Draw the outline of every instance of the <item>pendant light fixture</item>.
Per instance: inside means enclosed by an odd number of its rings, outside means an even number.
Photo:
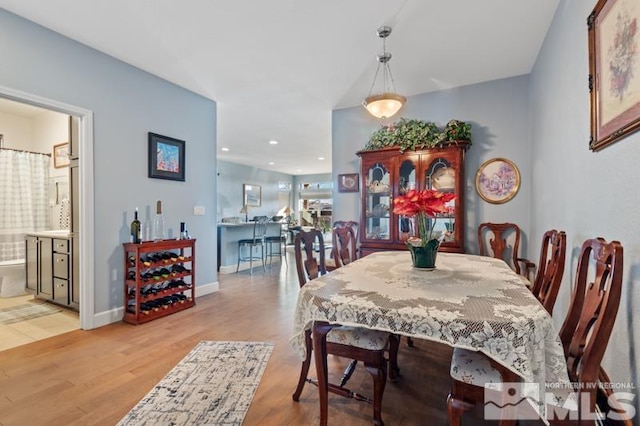
[[[406,97],[402,95],[395,93],[395,83],[392,76],[389,62],[392,56],[391,54],[386,52],[386,39],[390,34],[393,28],[386,26],[382,26],[377,29],[377,34],[383,41],[383,53],[377,56],[378,66],[368,95],[362,102],[363,106],[374,116],[378,118],[389,118],[396,114],[402,107],[406,101]],[[382,91],[377,94],[373,94],[376,82],[381,69],[382,69]]]

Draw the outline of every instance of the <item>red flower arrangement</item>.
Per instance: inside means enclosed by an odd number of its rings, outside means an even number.
[[[455,194],[451,193],[445,193],[430,189],[420,191],[414,190],[409,191],[404,195],[399,196],[393,199],[394,206],[393,211],[396,214],[403,215],[409,217],[415,217],[417,224],[419,237],[411,237],[407,240],[407,244],[416,247],[424,247],[429,241],[433,239],[432,235],[435,224],[435,220],[431,221],[431,227],[429,224],[428,218],[436,218],[437,213],[450,213],[453,209],[447,204],[455,198]]]

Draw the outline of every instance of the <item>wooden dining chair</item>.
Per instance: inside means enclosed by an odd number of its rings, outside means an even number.
[[[560,331],[560,339],[564,349],[570,381],[574,384],[578,402],[578,413],[595,413],[599,382],[602,376],[601,362],[605,352],[617,314],[621,295],[623,268],[623,246],[617,241],[607,242],[601,238],[587,240],[583,243],[578,262],[575,282],[569,310]],[[550,422],[554,425],[576,424],[562,419],[555,419]],[[578,419],[580,425],[595,425],[594,421],[586,419]],[[583,402],[589,403],[589,407],[580,407]]]
[[[566,252],[566,234],[564,231],[550,230],[543,234],[539,264],[533,285],[532,292],[551,316],[553,314],[553,310],[557,297],[564,272]]]
[[[599,238],[585,241],[579,257],[575,283],[569,309],[559,334],[564,350],[567,363],[569,379],[575,385],[579,399],[583,393],[588,393],[589,411],[582,407],[582,412],[594,413],[601,372],[600,364],[608,342],[618,309],[621,291],[623,250],[619,242],[615,241],[608,243]],[[449,424],[453,426],[460,425],[462,413],[472,408],[475,404],[484,401],[485,383],[516,382],[522,380],[513,373],[480,353],[456,348],[453,352],[451,368],[452,386],[447,400]],[[500,420],[500,426],[515,425],[515,418]],[[562,419],[555,419],[550,423],[554,425],[575,424]],[[586,421],[580,425],[591,424]]]
[[[529,268],[534,264],[524,258],[519,258],[519,249],[521,237],[521,231],[518,225],[514,223],[493,223],[487,222],[479,225],[478,230],[478,238],[479,252],[481,256],[491,256],[505,261],[516,273],[521,274],[528,278],[530,274]],[[521,262],[525,267],[524,271],[520,266]]]
[[[350,263],[357,259],[356,242],[356,237],[353,228],[349,226],[335,226],[332,231],[332,255],[335,266],[340,267]]]
[[[326,345],[320,348],[325,372],[327,365],[327,354],[331,354],[362,362],[373,378],[373,399],[359,394],[345,387],[345,382],[338,385],[329,383],[326,376],[314,380],[307,377],[311,361],[312,349],[316,345],[312,340],[312,330],[306,330],[305,335],[306,356],[302,364],[298,384],[292,397],[294,401],[298,401],[306,382],[318,385],[318,381],[322,380],[328,384],[328,391],[346,397],[368,402],[373,404],[373,410],[374,424],[383,425],[381,417],[382,397],[386,383],[387,367],[387,361],[385,353],[389,346],[390,334],[385,332],[363,328],[325,324],[316,324],[315,328],[322,333],[326,333]],[[295,258],[299,282],[301,288],[310,280],[326,274],[324,244],[322,233],[317,230],[311,230],[307,232],[301,231],[296,234],[294,241]],[[320,394],[321,424],[326,425],[328,396]]]

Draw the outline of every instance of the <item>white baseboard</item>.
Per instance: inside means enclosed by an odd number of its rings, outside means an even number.
[[[124,307],[120,307],[111,310],[98,313],[93,316],[93,329],[117,322],[122,321],[124,314]],[[219,291],[219,281],[202,285],[196,285],[196,301],[198,297]]]
[[[221,265],[220,268],[219,273],[224,275],[229,274],[236,273],[237,265]],[[248,270],[250,265],[249,262],[241,262],[238,271]],[[253,267],[256,271],[262,269],[262,264],[259,260],[253,263]],[[274,257],[271,263],[275,263],[279,263],[281,261],[276,257]],[[269,259],[266,262],[266,267],[269,268],[270,264]]]

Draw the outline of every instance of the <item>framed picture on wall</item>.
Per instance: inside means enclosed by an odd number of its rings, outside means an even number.
[[[497,204],[502,204],[512,199],[517,194],[520,184],[520,174],[518,169],[514,163],[504,158],[495,158],[487,161],[481,165],[477,172],[475,183],[477,192],[482,199],[490,203]]]
[[[180,181],[185,181],[185,141],[149,132],[148,135],[148,178],[164,179]]]
[[[59,168],[68,167],[70,163],[69,152],[69,142],[57,144],[53,146],[53,154],[54,168]]]
[[[359,177],[358,173],[351,173],[349,174],[338,174],[338,192],[359,192]]]
[[[640,62],[638,58],[638,24],[640,20],[640,10],[636,0],[599,0],[587,21],[588,27],[589,59],[589,76],[591,131],[589,146],[591,150],[597,151],[626,136],[640,129]]]
[[[243,184],[243,199],[244,205],[249,206],[261,206],[261,186],[257,185],[247,184]]]

